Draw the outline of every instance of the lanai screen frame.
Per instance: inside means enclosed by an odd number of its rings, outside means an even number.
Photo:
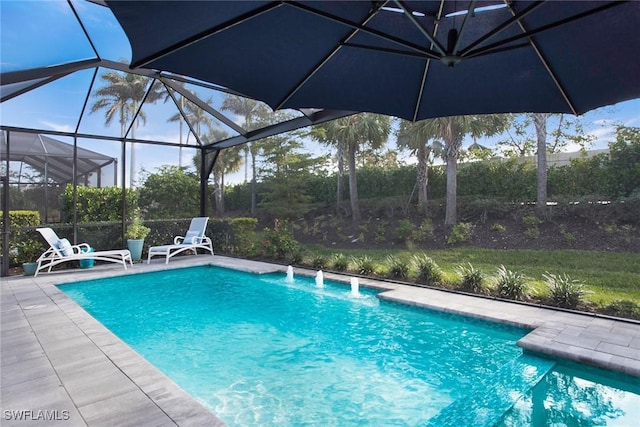
[[[73,141],[73,148],[78,147],[79,140],[91,140],[117,142],[121,144],[120,164],[115,172],[125,183],[127,154],[130,144],[147,144],[197,150],[200,154],[200,180],[199,209],[201,215],[206,216],[208,211],[207,196],[207,183],[220,152],[225,149],[304,127],[311,126],[350,115],[356,112],[322,109],[300,109],[298,117],[255,129],[246,129],[236,123],[229,115],[217,110],[195,94],[184,88],[184,84],[198,86],[208,90],[243,97],[243,95],[223,87],[183,76],[151,69],[131,69],[128,63],[114,61],[101,57],[88,29],[72,1],[66,1],[93,52],[92,57],[31,68],[25,67],[16,71],[0,72],[0,104],[73,74],[93,70],[91,81],[84,95],[84,103],[71,132],[25,126],[17,126],[13,123],[5,123],[0,115],[0,131],[6,132],[9,149],[11,145],[11,134],[15,132],[37,134],[53,137],[64,137]],[[89,100],[96,88],[100,70],[140,75],[150,79],[147,92],[134,115],[133,122],[142,109],[150,90],[156,82],[162,84],[196,140],[196,144],[181,143],[135,138],[131,138],[133,121],[122,138],[98,133],[81,131],[80,125],[84,116],[89,113]],[[177,95],[188,100],[234,132],[234,136],[212,142],[203,141],[197,133],[178,104]],[[9,222],[9,170],[10,156],[6,157],[5,175],[0,177],[3,190],[2,262],[1,273],[4,277],[9,272],[9,240],[11,229]],[[72,214],[72,237],[76,242],[78,235],[77,206],[74,202],[74,210]],[[121,203],[123,211],[121,227],[124,239],[126,211],[125,197],[127,188],[123,183]],[[78,183],[75,173],[72,182],[75,202]],[[107,7],[99,0],[87,0],[100,6]],[[77,163],[77,157],[73,157],[73,168]]]
[[[200,184],[199,203],[200,215],[207,216],[207,183],[220,152],[225,149],[304,127],[311,126],[354,114],[350,111],[319,109],[309,109],[299,110],[302,116],[253,130],[244,129],[227,116],[209,105],[195,94],[181,88],[177,82],[186,83],[242,97],[242,95],[228,89],[185,77],[154,70],[140,69],[131,70],[127,64],[103,59],[79,61],[57,66],[2,73],[0,77],[2,84],[0,103],[7,101],[44,85],[81,70],[94,69],[92,81],[87,90],[83,108],[78,118],[75,130],[71,132],[12,126],[0,123],[0,130],[6,132],[8,145],[11,146],[11,134],[16,132],[73,138],[73,147],[77,147],[78,139],[86,139],[101,140],[121,143],[121,154],[120,171],[116,171],[124,179],[126,175],[126,166],[128,144],[148,144],[195,149],[200,152]],[[97,78],[99,69],[102,69],[140,75],[151,79],[147,92],[134,116],[138,115],[143,106],[148,92],[156,81],[161,83],[172,96],[173,102],[178,103],[172,93],[176,92],[237,132],[238,135],[210,143],[203,142],[191,126],[184,113],[180,110],[197,141],[196,146],[171,142],[132,138],[128,136],[131,132],[131,125],[124,137],[120,137],[80,132],[79,128]],[[9,270],[9,209],[3,209],[3,251],[1,271],[3,276],[7,275]],[[4,200],[2,206],[8,208],[9,165],[10,159],[7,155],[5,168],[6,174],[2,178]],[[76,242],[78,224],[75,203],[76,197],[77,179],[74,175],[72,186],[74,190],[73,237]],[[124,234],[126,213],[126,186],[122,186],[122,229]],[[76,156],[73,161],[75,166],[77,160]]]

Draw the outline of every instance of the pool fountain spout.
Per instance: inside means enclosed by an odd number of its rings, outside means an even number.
[[[360,296],[359,291],[359,281],[357,277],[352,277],[350,281],[351,285],[351,295],[354,296]]]
[[[315,279],[316,287],[319,288],[324,288],[323,276],[323,272],[321,270],[317,272]]]
[[[289,283],[293,283],[294,279],[293,268],[290,264],[287,268],[287,273],[286,282]]]

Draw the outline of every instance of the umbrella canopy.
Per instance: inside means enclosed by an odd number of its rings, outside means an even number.
[[[640,40],[637,29],[640,19],[640,2],[596,1],[315,1],[286,2],[276,1],[106,1],[130,39],[133,52],[132,66],[173,72],[220,85],[265,102],[273,108],[321,108],[382,113],[411,120],[457,115],[513,112],[558,112],[580,114],[597,107],[640,97]]]

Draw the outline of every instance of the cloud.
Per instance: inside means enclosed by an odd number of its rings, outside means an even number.
[[[63,124],[57,123],[41,120],[40,122],[47,128],[51,129],[58,132],[74,132],[76,128],[68,124]]]

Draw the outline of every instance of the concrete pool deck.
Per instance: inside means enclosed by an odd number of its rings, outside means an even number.
[[[184,426],[223,426],[223,422],[104,327],[55,286],[62,283],[208,264],[258,273],[285,272],[285,266],[218,256],[202,256],[174,258],[168,266],[160,259],[150,264],[137,264],[125,271],[112,265],[102,265],[86,270],[67,270],[31,277],[18,276],[2,278],[0,287],[1,421],[2,426],[49,425],[42,420],[53,420],[51,424],[69,426],[112,426],[116,425],[151,426],[177,425]],[[640,378],[640,323],[524,305],[424,288],[368,279],[359,279],[361,285],[386,290],[378,296],[384,300],[460,314],[527,328],[533,330],[518,342],[523,349],[554,357],[567,359],[619,372]],[[324,272],[325,279],[347,282],[350,277]],[[295,268],[295,274],[313,276],[315,271]]]

